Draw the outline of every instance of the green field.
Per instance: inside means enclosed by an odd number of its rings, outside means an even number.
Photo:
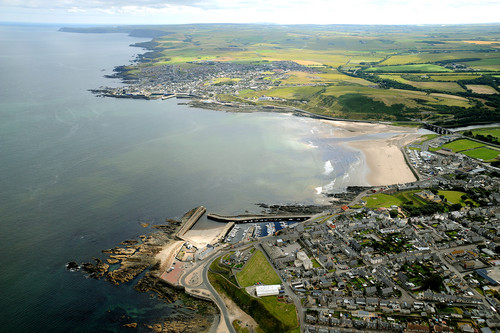
[[[299,325],[296,310],[296,308],[293,303],[289,304],[280,301],[274,296],[269,296],[265,297],[261,297],[260,300],[264,305],[267,310],[277,318],[278,318],[288,327],[296,327]]]
[[[255,251],[255,252],[240,272],[239,271],[236,275],[238,282],[241,287],[246,287],[254,285],[259,282],[260,282],[266,285],[279,284],[281,283],[281,280],[274,270],[273,268],[266,258],[264,254],[260,251]]]
[[[218,293],[227,295],[231,300],[235,302],[238,307],[255,319],[261,330],[267,333],[283,332],[288,333],[295,332],[299,324],[297,318],[295,304],[288,304],[280,302],[277,298],[271,296],[259,298],[252,297],[243,289],[236,286],[221,275],[209,270],[208,275],[209,280]]]
[[[366,201],[366,207],[371,208],[387,207],[386,208],[393,206],[391,205],[399,206],[404,202],[400,199],[393,196],[381,193],[377,193],[379,194],[374,194],[367,197],[363,197],[362,200]]]
[[[393,55],[379,64],[384,65],[393,65],[416,64],[432,63],[445,61],[449,62],[466,63],[475,63],[484,59],[495,59],[499,57],[495,53],[483,52],[474,50],[466,51],[459,51],[463,43],[456,43],[447,43],[448,47],[452,50],[456,48],[458,51],[444,53],[442,52],[437,53],[429,52],[421,52],[417,54],[409,54]],[[467,59],[480,59],[471,62],[467,62]],[[491,60],[495,63],[496,63],[496,60]]]
[[[464,192],[456,191],[447,191],[440,190],[438,191],[438,195],[439,195],[446,198],[448,202],[453,203],[451,204],[463,203],[463,201],[461,197],[466,194]]]
[[[496,71],[500,70],[500,57],[496,57],[498,58],[493,58],[483,59],[476,61],[466,63],[475,69],[490,70]]]
[[[463,152],[462,153],[467,156],[489,162],[495,160],[500,154],[500,150],[499,150],[483,147]]]
[[[448,148],[452,150],[454,152],[460,152],[466,150],[472,149],[484,146],[486,144],[480,143],[466,139],[460,139],[448,143],[442,146],[442,148]]]
[[[371,67],[365,70],[371,72],[381,72],[400,73],[411,72],[428,73],[451,72],[451,70],[438,65],[430,64],[416,64],[412,65],[394,65],[375,67]]]
[[[416,193],[421,191],[419,190],[414,190],[410,191],[407,191],[399,192],[393,195],[397,199],[401,200],[402,204],[408,203],[409,202],[413,202],[414,207],[419,207],[423,206],[428,203],[423,199],[419,197],[414,195]]]
[[[490,135],[494,137],[500,138],[500,127],[492,127],[488,128],[484,128],[471,130],[474,135],[478,134],[483,135],[485,136]]]
[[[123,68],[123,76],[139,78],[155,66],[173,66],[181,73],[209,69],[220,63],[248,65],[253,76],[249,78],[244,70],[236,70],[202,77],[202,97],[215,98],[220,101],[259,105],[269,104],[299,108],[310,112],[339,118],[384,121],[405,121],[417,119],[444,126],[453,126],[500,121],[500,101],[497,97],[481,94],[500,85],[500,59],[497,42],[500,38],[500,25],[430,26],[426,27],[406,26],[404,30],[390,26],[306,25],[291,25],[273,29],[264,24],[192,24],[155,26],[154,30],[161,30],[168,33],[149,42],[137,43],[151,51],[138,62]],[[277,64],[282,61],[298,64],[292,70],[266,69],[262,65]],[[257,100],[262,96],[276,97],[280,100],[267,101]],[[125,32],[126,28],[107,27],[107,31]],[[475,88],[470,91],[463,89],[464,84]]]
[[[429,75],[429,78],[435,81],[452,81],[469,80],[473,80],[481,77],[481,75],[469,74],[463,74],[445,73],[447,74]]]
[[[413,81],[402,78],[400,75],[380,75],[381,78],[384,78],[410,85],[423,90],[434,90],[454,93],[461,92],[465,91],[460,85],[455,82],[443,82],[429,81],[431,82]]]
[[[382,193],[374,194],[364,197],[361,199],[367,202],[366,207],[372,208],[376,208],[383,207],[388,208],[394,205],[396,206],[400,206],[411,202],[414,207],[420,207],[425,205],[428,203],[414,194],[421,191],[419,190],[412,190],[410,191],[404,191],[400,192],[390,195]]]
[[[255,99],[264,95],[271,97],[277,97],[285,99],[294,100],[310,100],[313,96],[315,94],[323,90],[323,87],[316,87],[313,86],[309,87],[281,87],[273,88],[264,91],[260,90],[261,91],[248,90],[240,93],[240,97],[252,99]]]

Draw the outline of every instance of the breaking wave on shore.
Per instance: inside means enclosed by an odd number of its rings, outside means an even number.
[[[330,160],[329,160],[325,162],[324,166],[324,170],[323,175],[327,176],[333,173],[334,172],[334,168]]]
[[[367,169],[362,155],[357,155],[354,160],[350,161],[341,160],[333,163],[331,160],[326,161],[324,165],[324,171],[323,176],[328,176],[331,181],[324,185],[316,187],[315,190],[317,195],[321,195],[325,193],[334,193],[344,191],[348,186],[357,185],[367,185],[366,178]]]

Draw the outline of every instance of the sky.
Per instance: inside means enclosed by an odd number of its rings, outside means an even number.
[[[0,22],[12,22],[93,24],[97,25],[110,24],[173,24],[196,23],[266,23],[289,24],[452,24],[475,23],[500,23],[500,0],[320,0],[0,0]]]

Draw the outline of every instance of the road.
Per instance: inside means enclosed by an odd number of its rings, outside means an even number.
[[[217,292],[212,286],[209,281],[208,276],[208,271],[213,260],[213,258],[210,258],[205,265],[203,269],[202,280],[203,278],[203,283],[208,291],[212,294],[212,296],[220,310],[221,314],[225,321],[228,331],[232,333],[236,333],[235,329],[234,329],[228,313],[227,308],[224,302]]]
[[[228,311],[224,302],[217,292],[212,286],[209,281],[207,273],[212,262],[221,255],[225,255],[226,251],[222,252],[222,254],[218,251],[216,251],[204,260],[201,279],[202,278],[201,284],[197,285],[194,289],[204,289],[208,291],[211,295],[213,300],[219,309],[221,316],[221,320],[224,320],[227,328],[228,332],[232,333],[236,333],[236,332],[229,317]],[[200,265],[193,265],[195,266],[185,272],[180,279],[180,283],[182,286],[190,288],[189,281],[186,281],[187,277],[193,272],[198,269],[200,269]]]

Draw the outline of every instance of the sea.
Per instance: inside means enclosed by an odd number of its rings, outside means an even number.
[[[175,304],[166,304],[150,294],[137,292],[133,288],[135,281],[125,285],[115,286],[103,280],[90,279],[78,272],[68,272],[64,266],[70,261],[89,262],[94,257],[103,258],[101,250],[117,246],[121,241],[152,232],[140,223],[161,224],[167,218],[178,218],[191,208],[202,205],[209,211],[224,215],[262,212],[258,204],[313,204],[325,202],[324,191],[339,191],[350,185],[366,185],[366,166],[361,152],[350,148],[340,139],[331,138],[336,129],[317,120],[278,113],[234,113],[193,108],[176,99],[151,101],[97,97],[88,91],[102,86],[120,86],[120,80],[103,77],[113,73],[114,66],[130,64],[143,50],[129,45],[146,40],[122,34],[83,34],[59,32],[56,26],[0,25],[0,256],[0,319],[3,332],[120,332],[126,323],[139,322],[138,332],[147,324],[178,313]],[[213,228],[217,223],[203,220],[195,228]]]

